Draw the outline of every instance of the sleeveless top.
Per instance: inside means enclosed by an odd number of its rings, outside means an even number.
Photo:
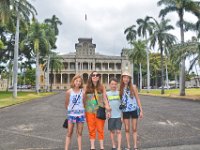
[[[121,110],[123,111],[121,112],[126,112],[135,111],[137,108],[138,107],[137,102],[135,96],[131,97],[130,92],[130,90],[128,89],[124,89],[124,91],[122,97],[122,103],[126,104],[126,108]]]
[[[70,95],[68,109],[68,116],[81,116],[85,114],[85,111],[83,103],[83,93],[81,88],[79,93],[76,93],[72,90],[71,89]]]
[[[121,118],[121,109],[120,111],[119,107],[121,103],[120,97],[119,95],[119,91],[108,91],[107,94],[108,99],[110,107],[111,107],[111,118]]]
[[[88,112],[92,113],[96,113],[96,109],[97,110],[99,106],[104,107],[103,96],[103,94],[102,93],[98,93],[96,96],[97,99],[99,99],[96,101],[94,94],[95,93],[87,93],[86,96],[86,102],[85,111]],[[98,101],[98,103],[96,102]]]

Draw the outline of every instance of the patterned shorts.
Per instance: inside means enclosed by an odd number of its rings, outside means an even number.
[[[85,115],[80,115],[82,116],[68,116],[68,122],[73,123],[84,123],[86,119],[85,120]]]

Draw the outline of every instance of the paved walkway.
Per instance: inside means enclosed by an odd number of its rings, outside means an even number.
[[[0,109],[0,150],[63,150],[66,130],[61,127],[64,120],[65,112],[64,104],[65,98],[65,94],[64,92],[57,95],[37,100],[32,101],[2,109]],[[140,96],[143,106],[145,118],[139,121],[139,145],[140,149],[145,150],[200,150],[200,116],[199,118],[200,110],[200,102],[189,101],[185,100],[178,100],[156,97]],[[90,144],[89,146],[88,131],[85,123],[83,134],[83,150],[89,150]],[[111,150],[111,142],[109,137],[109,133],[107,129],[107,123],[105,129],[105,150]],[[71,146],[71,150],[77,150],[77,144],[76,137],[74,134]],[[122,143],[124,147],[126,144],[124,130],[122,128],[123,138]],[[96,141],[96,148],[98,149],[99,145]]]

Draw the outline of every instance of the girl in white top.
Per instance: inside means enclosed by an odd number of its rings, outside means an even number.
[[[65,106],[67,110],[68,122],[68,128],[66,138],[65,150],[68,150],[69,148],[69,144],[70,144],[74,126],[75,126],[75,123],[77,127],[76,130],[77,128],[76,134],[77,132],[78,150],[82,150],[82,133],[83,127],[85,120],[85,112],[83,100],[83,80],[81,76],[79,75],[75,75],[77,76],[74,76],[71,82],[71,87],[66,93],[66,99]]]

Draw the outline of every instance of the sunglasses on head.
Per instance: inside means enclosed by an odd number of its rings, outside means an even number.
[[[100,77],[100,74],[92,74],[91,77]]]

